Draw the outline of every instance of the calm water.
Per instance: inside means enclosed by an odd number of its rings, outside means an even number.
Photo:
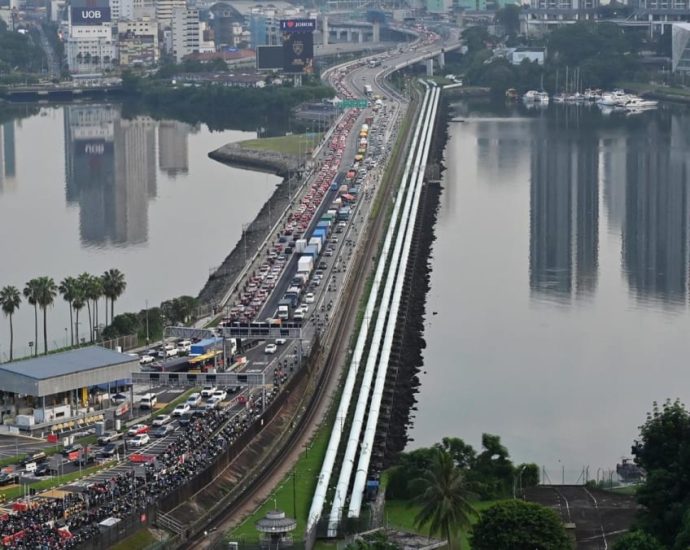
[[[279,181],[277,177],[230,168],[209,159],[206,153],[226,143],[256,137],[248,132],[229,131],[212,133],[204,126],[195,127],[176,121],[158,121],[145,117],[121,119],[119,106],[99,104],[47,108],[38,115],[0,125],[0,284],[14,284],[21,289],[26,281],[35,276],[50,275],[58,282],[65,276],[83,272],[100,273],[111,267],[119,268],[127,276],[128,288],[116,305],[116,312],[143,310],[147,300],[152,307],[169,298],[185,294],[196,295],[208,277],[210,268],[219,265],[241,236],[242,225],[251,221]],[[22,354],[33,339],[33,309],[25,303],[15,318],[15,354]],[[59,298],[49,314],[49,346],[64,345],[68,320],[68,306]],[[0,359],[6,359],[9,343],[8,323],[0,318]],[[85,309],[81,317],[80,333],[88,326]]]
[[[533,461],[546,467],[552,481],[575,480],[587,465],[592,479],[600,468],[614,468],[621,456],[630,456],[630,446],[654,400],[678,397],[690,403],[688,279],[688,186],[690,178],[690,113],[665,109],[632,117],[604,117],[596,113],[566,111],[553,106],[546,112],[493,112],[459,103],[451,124],[433,262],[427,321],[425,364],[411,446],[428,445],[447,435],[462,437],[479,449],[482,431],[500,435],[516,461]]]

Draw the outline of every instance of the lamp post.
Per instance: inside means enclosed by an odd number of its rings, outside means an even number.
[[[149,344],[149,313],[148,300],[145,300],[145,304],[146,328],[146,341],[147,347]]]

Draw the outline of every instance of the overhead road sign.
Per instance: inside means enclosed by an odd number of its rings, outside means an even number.
[[[364,99],[345,99],[338,103],[338,108],[343,109],[366,109],[368,106],[368,100]]]

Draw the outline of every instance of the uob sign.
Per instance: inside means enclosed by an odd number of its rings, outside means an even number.
[[[102,23],[110,21],[110,9],[106,7],[91,8],[87,7],[71,7],[71,16],[72,25],[98,25]]]

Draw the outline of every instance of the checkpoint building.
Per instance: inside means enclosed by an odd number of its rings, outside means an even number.
[[[102,420],[107,410],[110,415],[122,416],[128,411],[133,399],[131,384],[132,373],[139,371],[138,358],[97,346],[83,348],[35,358],[0,364],[0,421],[4,430],[13,428],[25,431],[56,431],[78,427]],[[130,387],[129,402],[114,408],[110,407],[110,391],[126,385]]]

